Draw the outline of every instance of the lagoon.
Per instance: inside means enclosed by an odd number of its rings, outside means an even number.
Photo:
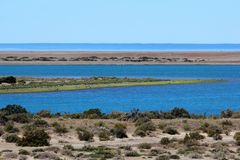
[[[71,112],[69,113],[79,112],[91,108],[101,108],[103,112],[120,111],[130,111],[133,107],[138,108],[143,111],[150,110],[169,110],[174,107],[183,107],[193,113],[208,114],[216,114],[227,108],[231,108],[234,110],[240,110],[240,65],[0,65],[0,75],[3,76],[9,75],[18,76],[43,77],[81,77],[104,76],[131,77],[145,77],[169,79],[223,79],[227,82],[222,82],[198,84],[178,85],[152,86],[123,87],[115,88],[108,88],[74,91],[69,91],[46,93],[3,94],[0,94],[0,107],[9,104],[18,104],[22,105],[32,112],[36,112],[43,109],[47,109],[53,112]]]

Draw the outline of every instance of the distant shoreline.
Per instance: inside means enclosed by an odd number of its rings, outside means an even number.
[[[109,51],[86,51],[82,52],[74,51],[0,51],[0,65],[32,65],[36,64],[43,65],[47,64],[54,65],[65,65],[90,64],[94,64],[113,65],[111,64],[121,65],[130,64],[143,65],[154,64],[152,65],[163,64],[221,64],[237,65],[240,64],[240,51],[221,51],[217,52],[201,51],[194,51],[196,52],[188,51],[184,52],[180,51],[156,52],[142,52],[144,51],[136,52],[134,51],[128,52],[117,51],[113,52]]]

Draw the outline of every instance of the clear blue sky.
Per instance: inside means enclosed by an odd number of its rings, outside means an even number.
[[[93,43],[240,43],[240,0],[0,0],[0,43]]]

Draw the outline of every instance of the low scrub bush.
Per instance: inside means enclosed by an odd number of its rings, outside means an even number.
[[[147,135],[146,131],[138,129],[136,129],[134,133],[134,136],[138,136],[143,137],[147,136]]]
[[[22,149],[20,149],[18,153],[20,155],[30,155],[30,152],[26,150]]]
[[[42,159],[49,160],[47,159],[52,160],[61,160],[61,159],[57,154],[48,152],[44,152],[40,153],[37,153],[34,157],[34,159]]]
[[[76,130],[78,135],[79,140],[82,141],[93,141],[93,137],[94,137],[93,133],[92,133],[89,131],[85,129],[81,128],[77,128]]]
[[[0,84],[3,83],[15,84],[17,81],[15,77],[11,76],[6,76],[8,77],[0,77]]]
[[[82,118],[93,119],[102,118],[104,114],[102,113],[100,109],[96,108],[95,109],[91,109],[87,110],[82,113]]]
[[[68,132],[68,129],[64,126],[66,125],[60,125],[60,124],[56,122],[53,126],[54,128],[54,130],[56,133],[63,134]]]
[[[192,137],[188,134],[186,134],[183,140],[183,142],[188,148],[185,150],[191,149],[191,147],[196,146],[200,145],[199,144],[198,140],[196,140],[200,138],[195,139],[197,138]]]
[[[231,118],[233,115],[233,111],[229,109],[228,109],[224,111],[222,111],[220,116],[223,118]]]
[[[30,114],[26,113],[19,113],[17,114],[13,114],[9,116],[8,115],[8,119],[18,123],[29,123],[31,121],[31,117]]]
[[[191,139],[200,140],[204,139],[205,137],[198,132],[191,132],[190,131],[189,136]]]
[[[214,136],[213,134],[213,139],[216,140],[222,140],[222,136],[219,134],[215,134]]]
[[[221,122],[221,124],[223,127],[226,126],[233,126],[232,121],[228,120],[225,120]]]
[[[190,131],[191,129],[189,125],[188,124],[184,124],[183,127],[184,130],[186,131]]]
[[[5,141],[9,143],[16,143],[21,139],[15,134],[9,134],[5,136]]]
[[[7,123],[4,127],[4,131],[10,133],[15,133],[19,132],[19,129],[15,127],[13,123]]]
[[[127,138],[128,137],[126,133],[126,125],[125,125],[121,123],[116,123],[113,129],[111,129],[112,134],[116,136],[114,137],[121,138]]]
[[[4,115],[1,113],[0,114],[0,125],[4,125],[8,122],[8,118]]]
[[[180,156],[176,155],[170,155],[170,159],[180,159]]]
[[[138,148],[141,149],[151,149],[152,147],[152,145],[148,143],[142,143],[138,145]]]
[[[139,157],[141,155],[136,151],[127,151],[125,154],[126,157]]]
[[[169,126],[163,129],[163,133],[166,133],[172,135],[179,134],[178,131],[173,127]]]
[[[39,117],[46,118],[51,118],[52,116],[51,112],[50,112],[47,110],[42,110],[39,112],[35,114],[39,116]]]
[[[170,157],[167,155],[161,155],[157,157],[156,160],[170,160]]]
[[[173,109],[172,109],[170,113],[173,118],[190,118],[191,117],[189,113],[189,112],[182,108],[177,108],[177,107]]]
[[[160,144],[165,145],[167,145],[171,142],[169,138],[167,137],[163,137],[160,142]]]
[[[240,146],[240,132],[237,132],[235,133],[233,138],[235,139],[237,145]]]
[[[98,146],[100,147],[96,147],[93,152],[94,153],[89,155],[93,158],[104,159],[111,159],[115,157],[116,153],[111,149],[103,146]]]
[[[220,127],[216,126],[209,126],[207,129],[207,133],[209,137],[213,137],[215,135],[221,134],[222,133],[222,129]]]
[[[142,124],[137,127],[134,133],[135,136],[139,136],[143,137],[147,135],[152,131],[155,131],[156,130],[156,126],[155,125],[152,121],[147,121],[149,122],[146,122]]]
[[[98,134],[99,140],[102,141],[106,141],[110,140],[111,133],[107,130],[101,130]]]
[[[1,112],[6,116],[9,116],[10,115],[24,113],[28,113],[26,109],[19,105],[14,105],[16,104],[12,105],[7,105],[4,109],[3,107],[0,111]]]
[[[48,127],[49,125],[47,121],[40,119],[38,119],[34,121],[33,125],[35,125],[37,127]]]
[[[0,130],[0,138],[4,133],[4,131],[1,127]]]
[[[19,140],[17,144],[20,146],[29,146],[34,147],[45,146],[49,146],[49,144],[50,136],[42,129],[34,129],[30,130],[26,130],[23,135],[23,136],[20,141]]]
[[[135,126],[139,126],[152,120],[147,117],[141,117],[140,119],[139,117],[135,123]]]

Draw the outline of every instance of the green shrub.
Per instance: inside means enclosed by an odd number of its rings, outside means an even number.
[[[207,132],[208,129],[210,125],[210,124],[206,122],[202,124],[201,125],[200,130],[204,131],[202,132]]]
[[[16,104],[12,105],[7,105],[4,109],[3,107],[0,111],[1,112],[6,116],[9,116],[10,115],[24,113],[28,113],[26,109],[19,105],[14,105]]]
[[[49,125],[47,121],[40,119],[38,119],[34,121],[33,125],[37,127],[48,127]]]
[[[167,155],[161,155],[157,157],[156,160],[170,160],[170,157]]]
[[[226,110],[221,112],[221,117],[224,118],[231,118],[233,114],[233,111],[229,109]]]
[[[0,113],[0,125],[5,125],[9,120],[8,119],[4,114]]]
[[[235,139],[237,145],[240,146],[240,132],[237,132],[235,133],[233,138]]]
[[[158,126],[159,129],[163,130],[168,124],[164,123],[159,123]]]
[[[19,140],[17,144],[20,146],[29,146],[34,147],[45,146],[49,146],[49,144],[50,136],[42,129],[34,129],[30,130],[26,130],[23,135],[23,136],[20,141]]]
[[[116,136],[114,137],[121,138],[127,138],[128,137],[126,133],[126,125],[125,125],[121,123],[116,123],[114,127],[111,131],[113,134],[114,135]]]
[[[180,159],[180,156],[176,155],[170,155],[170,159]]]
[[[172,135],[179,134],[177,130],[174,128],[170,126],[167,127],[163,129],[163,133],[166,133]]]
[[[147,135],[146,131],[140,129],[136,129],[134,133],[134,137],[135,136],[145,137]]]
[[[17,114],[13,114],[9,116],[8,115],[8,119],[18,123],[29,123],[31,120],[31,118],[29,114],[27,113],[19,113]]]
[[[222,140],[222,136],[219,134],[215,134],[214,136],[213,134],[213,139],[216,140]]]
[[[160,144],[165,145],[167,145],[171,142],[169,138],[167,137],[163,137],[160,142]]]
[[[141,149],[151,149],[152,145],[148,143],[142,143],[138,145],[138,148]]]
[[[15,127],[13,123],[8,123],[4,126],[4,130],[9,133],[15,133],[19,132],[19,129]]]
[[[198,140],[192,137],[191,138],[189,134],[186,134],[183,140],[183,143],[188,147],[196,146],[200,144],[199,143]]]
[[[93,139],[94,135],[89,131],[85,129],[81,128],[77,128],[76,130],[77,130],[78,137],[80,141],[93,141]]]
[[[191,129],[189,125],[188,124],[184,124],[183,127],[184,130],[186,131],[190,131]]]
[[[135,123],[135,126],[139,126],[147,122],[152,121],[147,117],[141,117],[140,119],[139,117]]]
[[[30,152],[26,150],[22,149],[20,149],[18,153],[20,155],[30,155]]]
[[[207,133],[209,137],[213,137],[214,135],[221,134],[222,133],[222,129],[217,126],[209,126],[207,129]]]
[[[91,109],[87,110],[82,113],[83,117],[84,118],[93,119],[102,118],[103,114],[100,109],[96,108],[95,109]]]
[[[69,150],[73,151],[74,149],[75,148],[71,145],[64,145],[63,149],[65,150]]]
[[[63,125],[58,124],[60,123],[56,123],[53,125],[54,129],[54,130],[56,133],[63,134],[68,132],[67,128]]]
[[[8,77],[0,77],[0,84],[3,83],[15,84],[17,81],[15,77],[11,76],[6,76]]]
[[[16,143],[21,139],[15,134],[8,134],[8,136],[7,134],[5,138],[6,142],[11,143]]]
[[[125,154],[126,157],[139,157],[141,155],[136,151],[127,151]]]
[[[93,158],[107,159],[111,159],[115,157],[116,153],[111,149],[104,146],[98,146],[100,147],[96,147],[93,152],[93,154],[89,155]]]
[[[102,141],[106,141],[110,140],[110,137],[111,133],[109,131],[105,130],[101,130],[98,134],[99,140]]]
[[[43,118],[51,118],[52,116],[52,114],[47,110],[42,110],[39,112],[35,114]]]
[[[4,133],[4,131],[1,127],[0,130],[0,138]]]
[[[225,120],[221,122],[221,124],[223,127],[226,126],[233,126],[232,121],[228,120]]]
[[[190,132],[189,135],[191,139],[200,140],[206,138],[198,132]]]
[[[95,126],[98,127],[102,127],[106,128],[106,126],[105,122],[101,121],[99,121],[95,123]]]
[[[143,137],[149,134],[151,131],[155,131],[156,130],[156,126],[155,125],[152,121],[147,121],[149,122],[146,122],[142,124],[137,127],[134,133],[134,135]]]
[[[190,118],[190,116],[189,112],[182,108],[177,108],[177,107],[173,109],[172,109],[170,113],[173,117],[174,118]]]

